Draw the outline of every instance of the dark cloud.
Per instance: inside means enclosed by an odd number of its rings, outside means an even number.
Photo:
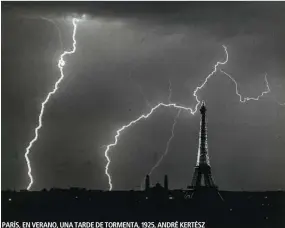
[[[214,176],[218,185],[223,189],[272,189],[285,188],[283,168],[285,162],[284,153],[284,107],[276,105],[276,100],[284,102],[285,48],[284,3],[210,3],[202,2],[158,3],[56,2],[31,2],[15,3],[3,2],[2,7],[2,188],[23,188],[28,184],[27,170],[24,158],[25,148],[33,136],[41,103],[59,76],[57,61],[61,51],[58,31],[54,24],[40,18],[45,17],[54,20],[60,30],[64,49],[71,48],[72,16],[88,15],[86,20],[79,23],[76,36],[77,42],[77,52],[66,58],[65,76],[58,91],[46,107],[43,126],[39,139],[32,149],[31,158],[35,182],[34,189],[76,186],[107,189],[107,179],[104,173],[105,159],[103,146],[113,141],[116,129],[149,111],[146,100],[153,106],[161,101],[168,102],[168,81],[172,82],[172,101],[193,107],[195,103],[192,94],[197,85],[201,84],[216,62],[225,58],[221,44],[227,45],[229,53],[229,63],[223,68],[237,80],[241,93],[247,96],[256,96],[265,89],[264,76],[266,71],[272,92],[259,102],[239,103],[235,91],[235,85],[224,75],[217,73],[197,95],[207,101],[209,124],[209,150]],[[115,188],[125,189],[139,186],[143,177],[163,152],[167,141],[171,134],[171,127],[177,110],[161,108],[150,118],[141,122],[124,132],[117,147],[110,152],[112,160],[110,171],[113,175]],[[153,174],[153,181],[161,180],[166,172],[170,177],[170,186],[180,188],[190,183],[198,145],[199,115],[190,116],[182,111],[175,132],[175,137],[170,146],[170,152],[161,165]]]

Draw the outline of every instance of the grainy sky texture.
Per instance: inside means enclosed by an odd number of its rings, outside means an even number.
[[[205,3],[192,2],[168,3],[118,3],[84,3],[54,2],[2,3],[2,185],[2,189],[24,189],[29,182],[24,154],[29,141],[33,138],[41,103],[60,75],[57,66],[58,57],[62,52],[58,30],[54,24],[41,17],[52,19],[60,29],[63,49],[72,48],[72,16],[88,15],[86,20],[78,23],[76,53],[65,58],[64,78],[57,93],[52,98],[46,107],[39,139],[33,146],[30,156],[34,179],[33,190],[56,187],[66,188],[74,186],[96,189],[109,189],[104,170],[106,163],[103,146],[113,142],[116,130],[149,110],[159,102],[168,102],[168,81],[172,81],[172,101],[192,108],[196,104],[192,94],[196,87],[202,83],[217,61],[225,59],[222,44],[228,46],[229,62],[222,69],[231,74],[238,83],[241,94],[245,96],[256,96],[266,89],[264,79],[266,71],[272,92],[258,101],[251,101],[245,104],[240,103],[233,82],[221,73],[215,74],[198,94],[200,99],[205,99],[208,108],[209,152],[214,179],[221,190],[267,190],[285,188],[285,122],[285,107],[278,105],[276,101],[285,103],[285,3]],[[137,189],[143,178],[160,157],[171,134],[173,120],[178,110],[171,108],[160,108],[151,117],[124,131],[117,146],[110,151],[112,162],[110,166],[114,189]],[[169,188],[184,188],[191,183],[198,148],[199,112],[194,116],[182,111],[175,129],[175,136],[170,144],[169,153],[151,177],[152,183],[162,182],[164,174],[169,174]]]

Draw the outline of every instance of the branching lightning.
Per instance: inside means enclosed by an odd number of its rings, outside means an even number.
[[[267,72],[265,75],[266,90],[261,93],[262,94],[256,97],[245,97],[243,98],[241,94],[239,92],[238,88],[238,84],[232,76],[226,72],[221,69],[219,69],[220,71],[221,72],[227,76],[233,81],[235,85],[236,93],[239,97],[239,101],[242,103],[244,103],[251,100],[257,101],[266,94],[271,92],[271,91],[268,80],[267,79]],[[275,99],[276,103],[281,106],[285,106],[285,103],[281,103]]]
[[[187,111],[191,113],[193,116],[197,111],[198,107],[201,102],[198,98],[197,96],[197,92],[204,87],[210,77],[216,72],[219,65],[223,65],[227,63],[228,59],[228,54],[226,46],[223,45],[224,50],[226,55],[226,59],[222,62],[218,61],[214,66],[214,70],[207,76],[203,83],[194,90],[193,95],[195,98],[197,103],[196,104],[194,109],[190,108],[191,107],[186,107],[172,103],[167,104],[163,103],[160,103],[153,107],[148,114],[144,114],[132,121],[128,124],[123,126],[119,129],[116,132],[115,138],[114,142],[106,146],[105,155],[105,157],[107,161],[107,163],[105,167],[105,173],[108,178],[109,188],[109,190],[112,190],[113,186],[112,184],[112,180],[111,176],[108,171],[109,167],[111,161],[108,155],[110,149],[116,145],[117,145],[119,137],[122,131],[138,122],[139,121],[143,119],[147,119],[154,111],[160,107],[171,107]]]
[[[221,69],[217,69],[221,65],[225,65],[228,61],[228,54],[226,46],[223,45],[226,57],[223,62],[218,61],[214,66],[213,71],[208,75],[200,86],[197,86],[192,95],[196,98],[196,105],[192,108],[179,105],[171,102],[171,94],[172,90],[171,86],[171,82],[169,80],[169,89],[170,93],[168,99],[168,104],[164,103],[160,103],[153,107],[147,114],[143,114],[136,119],[123,126],[117,130],[114,138],[114,142],[104,147],[105,147],[105,152],[104,152],[107,163],[105,167],[105,173],[108,178],[109,190],[113,188],[111,176],[109,172],[109,168],[111,161],[109,157],[109,152],[111,148],[117,145],[120,136],[123,131],[141,120],[146,119],[152,115],[157,108],[164,107],[170,107],[178,109],[177,115],[175,116],[173,125],[172,126],[172,132],[171,136],[167,142],[165,152],[159,160],[151,170],[149,174],[151,174],[159,165],[169,150],[169,146],[174,136],[174,131],[177,121],[182,110],[189,112],[193,115],[196,113],[201,102],[198,97],[197,93],[204,87],[212,75],[213,76],[218,70],[222,73],[229,77],[235,84],[236,89],[236,93],[239,98],[240,102],[244,103],[248,101],[252,100],[256,101],[267,93],[271,92],[267,78],[265,74],[266,90],[256,97],[244,97],[239,93],[238,88],[238,84],[232,76]],[[38,117],[38,124],[34,131],[35,135],[33,139],[30,141],[25,153],[25,157],[28,169],[28,174],[30,181],[27,187],[27,190],[30,190],[34,182],[32,174],[31,164],[29,159],[29,155],[33,145],[37,140],[39,136],[39,131],[42,127],[42,119],[44,114],[45,106],[48,102],[52,95],[56,93],[60,84],[64,77],[63,69],[65,65],[64,56],[74,54],[76,50],[76,39],[75,39],[77,28],[77,24],[80,19],[72,18],[73,32],[72,36],[73,42],[73,48],[69,51],[65,51],[61,54],[57,65],[59,69],[60,73],[60,78],[55,82],[53,90],[49,92],[45,99],[41,105],[41,109],[40,113]],[[54,24],[58,31],[61,47],[62,50],[62,42],[60,30],[56,23],[51,19],[41,17],[41,19],[48,21]],[[144,94],[140,85],[138,85],[141,93],[145,99]],[[276,102],[280,105],[285,105],[285,103]],[[147,105],[150,103],[145,98]]]
[[[30,181],[27,187],[27,191],[28,189],[29,191],[33,184],[33,179],[30,161],[29,158],[29,154],[32,147],[35,142],[37,141],[38,137],[39,131],[42,127],[42,118],[44,113],[45,107],[52,95],[55,94],[58,89],[59,84],[60,84],[64,77],[63,68],[65,65],[64,57],[67,55],[73,54],[76,50],[76,41],[75,37],[77,28],[77,23],[79,20],[75,18],[74,17],[72,21],[73,25],[73,32],[72,36],[73,42],[73,46],[72,50],[68,51],[64,51],[60,56],[58,63],[58,67],[60,71],[60,77],[56,82],[52,91],[48,93],[47,97],[45,99],[42,103],[41,106],[41,110],[38,119],[38,126],[34,129],[35,134],[34,138],[31,140],[27,148],[26,147],[25,157],[28,169],[28,174]]]
[[[198,94],[197,96],[198,91],[202,89],[206,84],[211,77],[212,76],[217,72],[219,66],[221,65],[225,65],[228,61],[228,54],[226,46],[223,45],[224,51],[225,51],[226,59],[222,62],[218,61],[214,66],[214,68],[212,72],[206,77],[203,83],[194,90],[193,95],[194,96],[196,100],[196,104],[193,109],[189,107],[186,107],[179,105],[170,102],[171,97],[171,93],[170,94],[168,98],[169,98],[169,104],[161,103],[157,104],[156,106],[151,109],[149,113],[141,115],[136,119],[123,126],[119,129],[116,132],[114,142],[106,146],[105,153],[105,157],[107,161],[107,163],[105,167],[105,173],[108,178],[109,188],[110,192],[113,189],[112,180],[110,173],[109,172],[109,168],[111,161],[108,154],[111,148],[117,145],[120,136],[123,131],[129,127],[130,127],[141,120],[146,119],[152,115],[150,114],[153,114],[155,110],[161,107],[170,107],[179,109],[179,113],[180,115],[180,111],[184,110],[189,112],[193,115],[196,113],[201,102],[198,98]],[[219,70],[227,76],[235,83],[236,89],[236,93],[239,97],[240,98],[240,102],[244,103],[251,100],[259,100],[259,98],[270,92],[270,88],[267,79],[266,74],[265,76],[265,80],[267,88],[267,89],[258,96],[256,97],[246,97],[242,98],[242,96],[239,92],[238,89],[238,85],[234,78],[226,72],[219,69]],[[173,137],[171,137],[167,146],[168,147],[170,142]],[[171,91],[171,82],[169,82],[170,84],[169,90]],[[161,156],[163,157],[159,160],[162,160],[164,156]],[[158,166],[161,161],[160,161],[157,166],[154,167]]]
[[[149,113],[141,115],[141,116],[134,120],[129,123],[130,124],[125,125],[116,131],[116,133],[114,143],[112,143],[106,146],[105,155],[105,157],[107,161],[107,163],[105,167],[105,174],[107,175],[109,182],[109,190],[112,190],[112,182],[111,177],[108,171],[109,167],[111,161],[108,155],[109,150],[116,145],[117,145],[118,140],[121,133],[123,131],[127,128],[133,125],[139,121],[143,119],[146,119],[154,113],[154,111],[160,107],[171,107],[188,111],[193,111],[191,110],[193,109],[178,105],[177,105],[174,103],[170,104],[160,103],[151,109]]]
[[[231,75],[220,69],[220,71],[230,78],[235,84],[236,92],[236,93],[239,97],[240,98],[240,102],[245,103],[246,101],[253,100],[257,101],[258,100],[263,96],[268,93],[271,92],[267,78],[267,74],[265,74],[265,78],[266,86],[267,87],[265,91],[261,93],[262,94],[256,97],[244,97],[244,99],[240,93],[239,93],[238,89],[238,85],[234,78]]]

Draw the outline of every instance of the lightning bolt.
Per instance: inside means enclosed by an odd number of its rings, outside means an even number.
[[[267,78],[267,74],[265,74],[265,76],[266,90],[261,93],[262,94],[256,97],[245,97],[243,98],[238,89],[238,84],[234,78],[231,75],[220,69],[221,72],[227,76],[233,81],[235,85],[236,93],[239,97],[239,101],[242,103],[244,103],[248,101],[253,100],[257,101],[258,100],[263,96],[268,93],[271,92]],[[167,154],[169,149],[169,145],[174,136],[174,129],[181,110],[179,110],[179,111],[176,117],[175,116],[174,122],[172,128],[172,134],[168,141],[167,142],[166,149],[164,153],[159,160],[151,170],[148,175],[151,175],[154,170],[158,167],[164,158]],[[169,81],[169,90],[170,92],[168,100],[171,102],[171,92],[172,94],[171,85],[171,81]],[[280,105],[285,105],[285,103],[279,103],[278,101],[276,102]],[[141,185],[141,186],[143,185],[143,181]],[[142,189],[142,187],[140,188]]]
[[[173,126],[172,124],[171,136],[168,140],[166,146],[166,148],[163,154],[156,164],[153,166],[149,173],[149,175],[151,175],[155,169],[159,166],[163,159],[167,154],[169,150],[169,146],[171,142],[174,137],[174,130],[177,123],[177,119],[179,118],[181,112],[181,108],[177,113],[177,114],[174,119]]]
[[[253,100],[258,101],[261,97],[270,92],[271,92],[267,78],[267,74],[265,74],[266,89],[265,91],[261,93],[262,94],[256,97],[244,97],[244,99],[240,93],[239,93],[238,89],[238,85],[234,78],[231,75],[220,69],[221,72],[227,76],[234,82],[236,90],[236,94],[238,95],[240,99],[239,100],[240,102],[245,103],[247,101]]]
[[[217,67],[220,65],[225,65],[228,61],[228,54],[227,49],[225,45],[222,45],[224,49],[226,56],[226,60],[224,62],[220,62],[218,61],[214,66],[214,70],[208,75],[203,83],[194,90],[193,96],[195,97],[196,101],[197,102],[195,107],[194,112],[192,110],[191,113],[193,116],[197,111],[199,104],[200,106],[201,101],[198,99],[197,92],[203,88],[208,81],[208,80],[213,74],[217,72]]]
[[[186,107],[172,103],[167,104],[163,103],[160,103],[151,109],[149,113],[145,114],[142,115],[128,124],[123,126],[119,129],[116,132],[115,138],[114,142],[106,146],[106,148],[104,154],[107,161],[107,163],[105,167],[105,173],[108,178],[109,188],[110,192],[113,188],[111,175],[108,172],[111,161],[108,154],[111,148],[117,145],[121,132],[122,132],[127,128],[133,125],[139,121],[143,119],[147,119],[155,110],[161,107],[171,107],[187,111],[191,113],[193,116],[197,111],[198,107],[201,102],[198,98],[197,93],[200,90],[204,87],[208,80],[213,74],[217,72],[217,69],[219,65],[223,65],[227,63],[228,61],[228,54],[227,49],[225,45],[223,45],[224,50],[226,55],[226,59],[222,62],[218,61],[214,66],[214,70],[207,76],[203,83],[194,90],[193,95],[195,98],[197,103],[196,104],[194,109],[190,108],[191,107]]]
[[[127,128],[133,125],[139,121],[143,119],[146,119],[153,114],[155,110],[161,107],[171,107],[184,110],[187,111],[192,111],[192,109],[187,107],[181,106],[174,103],[170,104],[160,103],[151,109],[149,113],[141,115],[141,116],[134,120],[129,123],[130,124],[125,125],[116,131],[116,133],[114,143],[112,143],[106,146],[105,152],[104,152],[107,163],[105,167],[105,174],[107,175],[109,182],[108,180],[109,186],[109,190],[112,190],[112,184],[111,177],[108,171],[109,167],[111,161],[108,155],[109,150],[116,145],[117,145],[119,137],[122,131],[123,131]]]
[[[41,106],[41,110],[38,119],[38,125],[35,129],[34,131],[35,135],[33,139],[30,142],[27,148],[26,147],[25,157],[28,169],[28,174],[30,181],[27,187],[27,191],[28,189],[29,191],[33,184],[33,179],[31,165],[29,158],[30,151],[34,143],[37,141],[38,137],[39,131],[42,127],[42,118],[44,113],[45,107],[52,95],[55,94],[58,89],[59,84],[60,84],[64,77],[63,68],[65,65],[64,56],[73,54],[76,50],[76,41],[75,37],[77,28],[77,23],[80,19],[73,18],[72,20],[73,28],[73,32],[72,36],[73,42],[73,46],[72,50],[68,51],[64,51],[60,56],[58,63],[58,67],[60,71],[60,77],[56,82],[52,91],[48,93],[48,94],[45,99],[42,103]]]
[[[154,170],[155,169],[159,166],[163,159],[167,154],[169,149],[169,146],[174,136],[174,130],[177,120],[179,117],[181,110],[180,108],[177,114],[174,119],[173,126],[172,124],[172,129],[171,133],[172,132],[171,136],[167,142],[165,151],[164,153],[156,164],[154,165],[149,173],[150,176]],[[172,85],[170,79],[169,82],[169,91],[168,102],[171,103],[172,91]],[[141,189],[143,189],[144,179],[141,183]]]
[[[239,101],[242,103],[244,103],[251,100],[257,101],[266,94],[270,92],[272,92],[271,91],[267,77],[267,72],[265,75],[266,90],[261,93],[262,94],[256,97],[245,97],[243,98],[241,94],[239,92],[238,88],[238,84],[234,78],[229,74],[221,69],[219,69],[220,71],[221,72],[227,76],[233,81],[235,85],[236,95],[239,96]],[[278,105],[283,106],[285,106],[285,103],[281,103],[275,99],[275,101]]]
[[[196,100],[196,104],[194,108],[186,107],[179,105],[170,102],[171,96],[171,81],[169,89],[170,91],[169,100],[170,104],[160,103],[156,105],[156,106],[151,109],[149,113],[141,115],[136,119],[123,126],[119,129],[116,132],[114,142],[106,146],[105,152],[104,152],[107,163],[105,167],[105,173],[108,179],[109,188],[110,192],[113,188],[111,175],[109,173],[109,168],[111,161],[109,157],[109,152],[111,148],[117,145],[120,136],[123,131],[141,120],[146,119],[152,115],[150,114],[153,114],[155,110],[161,107],[170,107],[179,109],[179,111],[183,111],[181,110],[187,111],[193,115],[197,112],[198,108],[198,106],[202,103],[199,99],[197,94],[199,90],[201,90],[206,84],[211,77],[212,76],[217,72],[219,66],[221,65],[225,65],[228,61],[228,54],[227,49],[225,45],[221,45],[223,46],[225,52],[226,58],[223,62],[219,61],[214,65],[214,68],[212,72],[208,75],[200,86],[197,86],[193,93],[193,97],[194,96]],[[240,102],[244,103],[251,100],[256,100],[254,101],[260,100],[258,99],[271,91],[269,85],[267,78],[267,73],[265,76],[265,80],[267,89],[258,96],[256,97],[242,97],[238,90],[238,85],[234,78],[231,75],[220,69],[220,71],[230,78],[235,84],[236,88],[236,93],[239,97]]]

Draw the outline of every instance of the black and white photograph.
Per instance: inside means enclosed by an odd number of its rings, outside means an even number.
[[[285,2],[277,1],[104,1],[1,1],[1,227],[6,228],[234,228],[283,228],[285,224]]]

